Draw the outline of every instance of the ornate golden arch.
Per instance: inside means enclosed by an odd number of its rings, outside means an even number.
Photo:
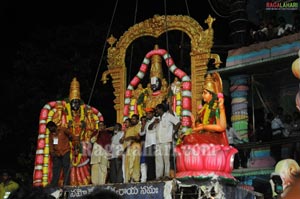
[[[168,31],[177,30],[184,32],[189,36],[191,43],[191,50],[190,54],[191,60],[191,67],[192,97],[192,113],[195,115],[198,106],[200,105],[202,98],[201,94],[204,81],[204,76],[207,71],[207,64],[210,58],[214,58],[217,67],[221,62],[219,56],[215,54],[211,54],[211,49],[213,45],[213,30],[212,25],[215,19],[209,15],[205,22],[208,26],[208,27],[205,31],[196,20],[188,16],[176,15],[172,15],[162,16],[156,15],[152,18],[148,19],[129,28],[120,38],[117,43],[117,39],[112,36],[107,40],[110,45],[108,49],[108,70],[102,74],[102,80],[105,84],[107,80],[107,75],[111,74],[114,91],[115,99],[114,101],[115,105],[114,107],[117,113],[117,122],[122,122],[123,118],[124,100],[126,86],[126,72],[127,72],[125,63],[126,51],[130,44],[137,38],[145,36],[151,36],[157,38],[162,34]]]

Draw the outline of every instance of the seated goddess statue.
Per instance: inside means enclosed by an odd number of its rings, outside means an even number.
[[[177,153],[176,160],[177,171],[176,176],[177,178],[198,177],[203,178],[216,176],[216,177],[220,176],[224,178],[235,180],[231,173],[233,169],[233,161],[234,155],[238,150],[228,145],[228,140],[226,134],[226,124],[227,126],[223,94],[221,93],[222,89],[221,79],[217,73],[213,74],[207,74],[204,84],[202,96],[205,103],[199,111],[195,119],[196,120],[190,132],[184,134],[179,138],[181,139],[178,145],[176,146],[175,151]]]
[[[220,93],[218,87],[214,81],[214,77],[212,77],[209,73],[206,77],[205,82],[203,89],[202,96],[203,100],[205,103],[202,107],[198,112],[196,118],[195,124],[193,128],[193,133],[184,137],[182,142],[185,144],[212,144],[229,145],[228,140],[226,134],[226,127],[227,123],[226,120],[226,116],[224,104],[224,98],[222,93]]]

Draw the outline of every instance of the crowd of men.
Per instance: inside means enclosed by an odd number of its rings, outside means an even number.
[[[146,182],[146,181],[171,179],[174,175],[175,166],[173,153],[174,135],[178,130],[180,126],[180,120],[166,104],[159,104],[154,108],[145,108],[145,115],[140,118],[138,114],[134,114],[125,120],[123,124],[117,123],[112,127],[106,127],[104,121],[100,121],[98,130],[94,132],[91,136],[92,151],[90,160],[91,182],[94,185],[99,185],[109,183]],[[51,121],[46,125],[50,132],[50,153],[53,157],[53,177],[50,186],[58,186],[61,169],[63,170],[64,181],[63,185],[68,185],[70,163],[68,143],[70,136],[68,130],[62,127],[56,127],[54,122]]]

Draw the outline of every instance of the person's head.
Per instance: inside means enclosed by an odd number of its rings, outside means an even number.
[[[283,193],[282,197],[286,192],[287,188],[295,184],[296,180],[299,179],[300,175],[300,168],[298,164],[295,160],[291,159],[283,159],[276,164],[274,171],[271,175],[271,184],[272,190],[274,195]],[[277,188],[281,186],[279,189]]]
[[[11,172],[7,170],[3,170],[1,173],[1,181],[4,182],[8,182],[12,177]]]
[[[57,125],[54,123],[56,122],[50,121],[46,124],[46,128],[48,128],[51,133],[55,133],[57,129]]]
[[[127,118],[125,119],[123,124],[125,128],[127,128],[131,126],[131,119],[129,118]]]
[[[139,116],[137,114],[133,114],[131,117],[131,126],[133,126],[137,124],[138,124],[139,120]]]
[[[104,122],[105,121],[100,121],[99,124],[99,131],[101,131],[105,130],[106,126]]]
[[[159,104],[155,107],[157,108],[155,109],[158,116],[162,116],[165,111],[165,106],[163,104]]]
[[[116,123],[114,127],[114,131],[115,133],[122,130],[122,125],[120,123]]]
[[[155,109],[151,108],[146,108],[145,110],[146,114],[146,118],[149,120],[151,120],[153,117],[155,113]]]
[[[145,125],[147,121],[147,117],[143,115],[140,119],[142,125]]]
[[[266,120],[271,121],[274,119],[274,114],[272,112],[268,112],[266,116]]]

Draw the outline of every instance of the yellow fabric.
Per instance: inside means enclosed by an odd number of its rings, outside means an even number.
[[[109,164],[105,163],[99,163],[95,164],[92,164],[91,169],[91,174],[92,172],[91,178],[92,184],[95,185],[102,185],[106,183],[107,173],[107,165]]]
[[[137,142],[127,141],[123,144],[125,144],[125,149],[127,145],[127,148],[125,156],[125,178],[124,182],[126,183],[130,181],[132,179],[136,182],[138,182],[140,178],[140,162],[141,144]],[[131,136],[139,136],[139,133],[141,129],[141,125],[139,124],[136,125],[132,127],[130,127],[126,130],[125,137],[126,138],[130,137]]]
[[[7,185],[4,185],[3,181],[1,184],[0,182],[0,199],[3,199],[5,195],[6,192],[10,192],[11,193],[19,188],[19,184],[11,180],[10,180]]]
[[[132,145],[128,147],[126,152],[125,159],[125,183],[129,182],[131,179],[135,182],[138,182],[140,179],[140,156],[141,148],[140,143],[133,143]]]
[[[141,124],[137,124],[137,125],[130,127],[126,130],[125,137],[126,138],[132,136],[139,136],[139,133],[141,129]]]

